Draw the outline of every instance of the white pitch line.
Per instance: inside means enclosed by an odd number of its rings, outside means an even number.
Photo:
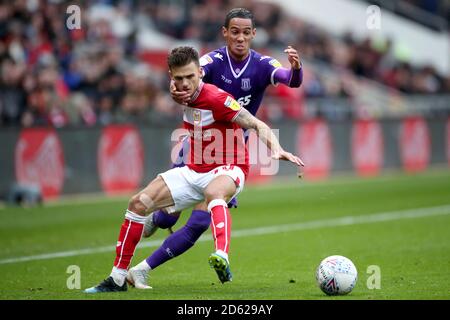
[[[315,220],[301,223],[280,225],[247,229],[236,230],[232,231],[232,238],[246,237],[251,236],[263,235],[286,232],[313,229],[354,225],[359,224],[366,224],[398,220],[444,215],[450,214],[450,205],[430,207],[423,208],[404,210],[383,212],[375,214],[352,216],[347,216],[330,219]],[[7,264],[67,257],[108,252],[115,252],[115,246],[105,246],[94,248],[87,248],[78,250],[66,251],[37,255],[20,257],[4,259],[0,260],[0,264]],[[158,246],[162,243],[163,239],[147,241],[139,243],[138,248],[145,248]],[[198,241],[203,242],[208,241],[212,241],[211,235],[205,235],[200,237]]]

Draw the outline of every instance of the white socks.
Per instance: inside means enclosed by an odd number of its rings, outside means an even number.
[[[227,253],[221,250],[217,250],[215,253],[220,256],[224,258],[227,262],[229,262],[228,255]]]
[[[120,269],[114,266],[110,275],[113,279],[116,284],[120,286],[123,286],[123,283],[124,285],[127,274],[127,270],[123,269]]]
[[[144,271],[148,273],[151,269],[147,262],[145,261],[147,260],[143,260],[143,261],[136,265],[134,268],[140,270]]]

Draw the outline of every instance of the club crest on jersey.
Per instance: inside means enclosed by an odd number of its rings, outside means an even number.
[[[201,122],[201,111],[199,110],[194,110],[193,115],[193,119],[194,125],[199,125]]]
[[[239,103],[231,97],[227,97],[227,98],[224,103],[225,106],[233,110],[233,111],[237,111],[241,109],[241,107]]]
[[[276,59],[273,59],[269,61],[269,64],[276,68],[281,67],[282,67],[281,63]]]
[[[241,89],[244,91],[249,91],[251,88],[250,78],[242,78],[241,81]]]

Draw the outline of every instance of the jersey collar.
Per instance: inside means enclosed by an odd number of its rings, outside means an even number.
[[[231,58],[228,51],[228,47],[225,47],[226,51],[226,53],[230,69],[235,79],[239,78],[244,72],[248,66],[250,62],[252,53],[252,52],[250,49],[249,55],[247,59],[248,59],[246,63],[239,73],[240,74],[236,74],[233,67],[231,62]]]
[[[202,89],[203,89],[204,83],[201,79],[198,87],[194,93],[191,98],[190,103],[192,103],[197,99],[200,94]]]

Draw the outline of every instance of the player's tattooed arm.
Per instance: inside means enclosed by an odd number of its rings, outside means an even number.
[[[259,137],[266,145],[270,149],[272,153],[272,158],[279,160],[286,160],[294,163],[299,166],[304,166],[303,161],[298,157],[284,150],[281,146],[277,138],[271,129],[263,122],[252,115],[249,111],[244,108],[243,107],[237,116],[234,121],[236,123],[243,128],[248,129],[254,129]]]

